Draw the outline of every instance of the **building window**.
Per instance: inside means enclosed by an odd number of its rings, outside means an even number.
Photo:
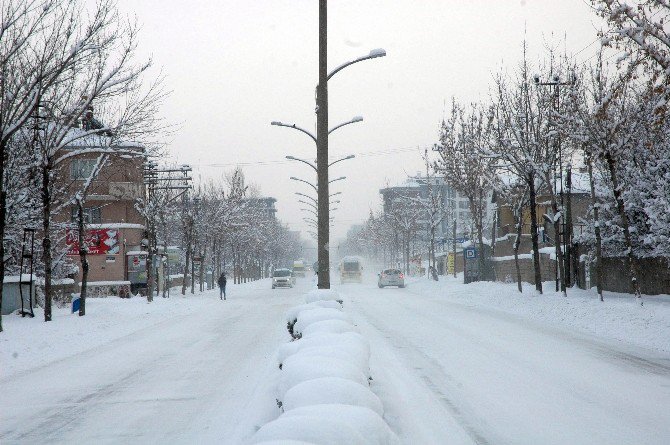
[[[101,211],[100,207],[90,207],[83,209],[84,222],[87,224],[101,224]],[[78,208],[74,205],[71,209],[71,222],[76,223],[78,215]]]
[[[89,178],[95,166],[97,161],[94,159],[75,159],[71,161],[70,167],[71,179],[76,180],[85,180]]]

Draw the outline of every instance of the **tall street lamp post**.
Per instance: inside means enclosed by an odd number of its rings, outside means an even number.
[[[317,144],[317,179],[318,211],[318,237],[317,248],[319,272],[318,277],[318,289],[330,289],[329,240],[329,208],[328,199],[329,195],[328,164],[328,136],[331,131],[328,130],[328,92],[327,83],[330,78],[343,69],[358,62],[385,56],[387,51],[380,49],[375,49],[366,55],[340,65],[329,73],[327,69],[327,0],[319,0],[319,57],[318,76],[319,80],[316,90],[316,100],[317,132],[316,137],[305,130],[295,126],[293,128],[308,134]],[[354,118],[350,123],[358,122],[360,119]],[[278,122],[273,122],[273,125],[282,125]],[[336,126],[333,131],[340,127]]]

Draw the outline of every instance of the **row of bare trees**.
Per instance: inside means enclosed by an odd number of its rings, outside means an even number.
[[[87,185],[93,178],[81,183],[79,189],[57,178],[67,176],[64,171],[74,158],[96,155],[102,156],[93,175],[105,167],[105,155],[144,156],[154,147],[150,142],[160,124],[157,111],[163,96],[159,81],[148,85],[143,81],[151,61],[137,61],[138,26],[119,14],[113,0],[100,0],[92,4],[81,0],[5,0],[0,5],[0,149],[2,153],[0,165],[0,259],[0,276],[4,278],[7,268],[15,273],[17,252],[21,250],[19,234],[25,226],[37,228],[41,242],[38,269],[44,280],[44,321],[51,321],[52,275],[65,276],[67,263],[60,240],[53,237],[66,232],[54,224],[55,216],[74,205],[84,206]]]
[[[595,62],[582,66],[567,56],[558,58],[551,54],[548,62],[531,66],[525,54],[515,74],[497,74],[488,102],[466,106],[455,104],[442,126],[438,148],[440,158],[435,166],[455,189],[468,197],[481,245],[482,229],[479,220],[481,198],[494,191],[515,211],[517,230],[514,256],[518,258],[523,209],[529,209],[536,290],[542,292],[538,242],[538,227],[541,223],[537,199],[540,194],[548,198],[551,210],[541,216],[553,226],[556,263],[563,294],[574,275],[574,242],[586,246],[597,271],[595,281],[602,300],[602,254],[627,257],[634,294],[640,298],[640,270],[638,259],[644,257],[670,257],[667,240],[670,223],[668,178],[670,162],[668,114],[670,53],[670,39],[665,24],[670,15],[670,5],[665,1],[651,0],[634,5],[618,0],[592,0],[595,11],[605,19],[609,29],[601,34],[602,47]],[[587,168],[592,205],[590,214],[580,222],[586,231],[578,236],[574,235],[570,199],[571,173],[574,163]],[[559,199],[565,187],[567,200]],[[565,239],[566,251],[562,251],[561,238]]]
[[[179,246],[183,252],[182,272],[183,277],[181,293],[186,295],[188,275],[192,276],[190,293],[195,293],[197,276],[199,290],[204,291],[206,271],[211,272],[215,279],[224,271],[228,273],[230,281],[238,283],[266,277],[274,267],[286,266],[300,256],[301,243],[296,233],[292,233],[274,216],[273,207],[254,186],[247,185],[242,169],[238,168],[218,179],[211,179],[179,194],[158,191],[148,200],[144,211],[149,221],[149,227],[156,226],[154,246]],[[154,294],[150,291],[147,298],[152,299]],[[150,273],[148,282],[153,283]]]

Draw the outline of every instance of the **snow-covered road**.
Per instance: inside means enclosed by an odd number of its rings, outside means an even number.
[[[501,311],[474,306],[459,300],[459,293],[466,292],[465,286],[455,283],[439,295],[414,291],[412,285],[405,289],[379,289],[373,284],[359,286],[343,285],[338,287],[361,332],[371,340],[374,388],[384,402],[389,423],[396,428],[405,443],[437,444],[448,443],[507,444],[643,444],[668,444],[670,438],[670,354],[641,350],[572,330],[544,324]]]
[[[670,332],[668,303],[649,301],[642,310],[623,299],[593,304],[592,296],[550,301],[551,295],[518,297],[511,285],[484,283],[465,286],[453,279],[412,282],[407,289],[378,289],[372,276],[362,285],[334,285],[345,300],[344,309],[371,344],[372,389],[382,399],[386,420],[406,444],[670,444],[670,354],[662,334]],[[296,289],[271,290],[268,280],[231,287],[229,301],[221,302],[215,292],[158,300],[150,305],[140,298],[89,300],[87,317],[80,318],[60,309],[51,323],[5,316],[5,332],[0,337],[0,443],[205,443],[244,444],[257,428],[280,414],[274,400],[278,374],[275,353],[279,345],[289,340],[283,316],[288,307],[304,302],[304,294],[312,285],[311,279],[299,281]],[[643,340],[622,338],[620,332],[639,333]],[[608,325],[593,324],[594,313]],[[640,344],[650,344],[657,349],[644,349]],[[625,317],[636,317],[633,323],[624,322]]]
[[[192,310],[185,316],[179,313],[124,336],[102,343],[93,348],[39,367],[20,371],[0,380],[0,442],[4,444],[29,443],[240,443],[253,432],[258,420],[268,409],[266,392],[271,385],[267,378],[275,368],[274,354],[278,346],[288,338],[283,321],[284,310],[300,301],[308,286],[307,281],[293,290],[270,290],[269,280],[231,288],[229,301],[221,302],[215,292],[189,298]],[[90,310],[95,317],[95,300]],[[115,300],[116,304],[127,304],[121,300]],[[172,304],[159,300],[157,304]],[[7,322],[8,331],[14,326]],[[82,322],[76,318],[69,323]]]

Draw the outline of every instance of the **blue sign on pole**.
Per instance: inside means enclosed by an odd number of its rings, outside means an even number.
[[[476,259],[477,257],[477,252],[475,247],[468,247],[464,249],[464,255],[466,259]]]

